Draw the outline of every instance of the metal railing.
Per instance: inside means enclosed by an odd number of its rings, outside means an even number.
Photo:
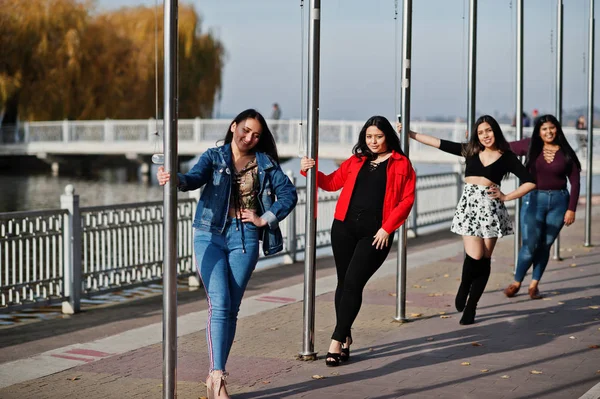
[[[69,184],[61,198],[61,209],[38,211],[0,213],[0,311],[10,311],[20,308],[62,303],[63,313],[73,313],[79,310],[82,297],[90,298],[112,291],[161,281],[163,269],[163,202],[149,202],[89,207],[79,207],[79,197]],[[447,222],[452,219],[457,199],[461,192],[462,180],[458,173],[439,174],[418,176],[415,205],[406,225],[416,234],[418,228]],[[191,198],[178,200],[178,239],[177,258],[178,278],[195,277],[192,226],[199,190]],[[306,191],[304,187],[298,187],[299,200],[295,209],[280,225],[284,239],[284,252],[271,257],[282,257],[281,263],[295,262],[297,254],[304,252]],[[316,242],[318,248],[329,247],[331,243],[330,230],[339,193],[318,192],[318,210]]]

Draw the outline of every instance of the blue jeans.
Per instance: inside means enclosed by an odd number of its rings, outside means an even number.
[[[237,324],[237,317],[243,295],[251,275],[256,266],[259,254],[259,229],[251,223],[244,223],[234,218],[228,218],[223,234],[217,234],[197,229],[194,230],[194,248],[196,256],[197,268],[205,288],[209,307],[206,333],[210,363],[210,370],[224,370],[234,338]]]
[[[522,246],[519,252],[517,268],[515,275],[515,281],[522,282],[529,268],[533,265],[532,279],[540,281],[549,259],[551,247],[564,224],[564,216],[568,208],[569,198],[568,190],[562,190],[534,190],[523,197],[523,203],[521,211],[522,233]]]

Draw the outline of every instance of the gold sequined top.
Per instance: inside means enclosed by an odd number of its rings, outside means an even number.
[[[233,216],[237,215],[243,209],[258,211],[259,209],[258,198],[257,198],[259,189],[258,168],[256,158],[252,158],[240,171],[234,171],[233,178],[233,185],[230,198],[230,209],[229,214]]]

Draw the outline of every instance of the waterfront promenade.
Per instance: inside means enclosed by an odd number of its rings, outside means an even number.
[[[258,272],[253,276],[242,307],[238,331],[229,362],[229,391],[237,398],[487,398],[600,398],[600,249],[583,247],[584,208],[580,205],[576,224],[563,230],[561,241],[563,261],[551,261],[540,286],[546,298],[534,302],[523,291],[510,300],[501,291],[512,280],[513,258],[513,236],[499,240],[492,264],[492,276],[479,306],[476,325],[460,326],[452,303],[460,275],[462,252],[461,238],[446,231],[409,240],[407,314],[411,321],[403,324],[392,321],[395,310],[395,252],[366,287],[362,309],[354,327],[351,361],[337,368],[326,368],[323,360],[334,324],[333,297],[335,274],[331,257],[318,260],[315,346],[320,358],[315,363],[295,360],[302,343],[302,264],[287,265]],[[161,296],[157,295],[118,304],[92,307],[79,314],[0,328],[0,398],[162,398]],[[203,290],[179,294],[178,398],[200,398],[206,395],[203,384],[208,366],[204,328],[207,313]],[[593,224],[592,244],[600,245],[600,222]],[[594,217],[600,217],[600,206],[594,206]]]

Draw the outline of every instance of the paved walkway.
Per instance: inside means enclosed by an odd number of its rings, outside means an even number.
[[[337,368],[326,368],[323,359],[334,324],[333,297],[335,278],[331,258],[319,260],[317,291],[315,347],[321,358],[315,362],[303,362],[295,359],[302,343],[302,264],[256,272],[244,301],[236,339],[229,362],[229,391],[237,398],[489,398],[600,398],[600,344],[600,252],[597,247],[583,248],[583,222],[581,218],[575,225],[564,230],[561,243],[563,262],[551,261],[540,286],[546,298],[536,301],[529,300],[525,290],[513,299],[506,299],[500,290],[511,281],[513,262],[513,237],[500,240],[492,264],[493,272],[478,311],[477,324],[462,327],[452,304],[460,275],[462,248],[459,237],[444,233],[409,241],[409,263],[407,307],[411,322],[402,324],[392,321],[395,310],[395,254],[391,256],[365,289],[362,309],[352,331],[355,339],[350,362]],[[162,398],[161,297],[153,297],[91,310],[75,316],[0,328],[0,398]],[[204,329],[206,310],[202,291],[180,293],[178,332],[178,397],[196,399],[205,395],[203,381],[208,367]],[[592,243],[600,243],[600,222],[593,229]]]

